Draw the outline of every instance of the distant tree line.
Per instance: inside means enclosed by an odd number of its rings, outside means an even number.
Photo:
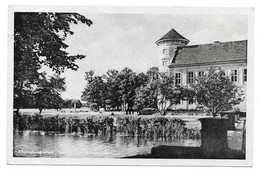
[[[65,99],[63,102],[63,107],[61,108],[75,108],[73,107],[77,108],[81,108],[82,106],[82,104],[80,100],[74,99]]]
[[[60,96],[60,94],[51,90],[50,90],[49,86],[48,88],[37,87],[37,90],[36,90],[32,92],[28,95],[26,97],[22,108],[38,108],[39,110],[40,115],[43,109],[56,109],[58,110],[64,108],[81,108],[82,106],[82,104],[80,100],[74,99],[67,99],[63,100]]]

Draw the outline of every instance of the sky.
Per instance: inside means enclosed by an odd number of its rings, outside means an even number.
[[[66,77],[66,91],[62,93],[62,98],[76,99],[80,99],[83,90],[86,84],[84,77],[86,71],[95,70],[95,75],[100,75],[105,74],[107,70],[112,69],[121,70],[125,67],[129,67],[136,72],[145,72],[151,67],[158,66],[158,48],[155,42],[173,28],[183,36],[191,41],[188,45],[212,43],[215,41],[229,41],[244,40],[248,38],[247,22],[248,24],[247,16],[239,15],[182,15],[160,14],[88,14],[80,13],[93,21],[93,24],[89,27],[83,24],[71,25],[72,32],[74,30],[74,35],[68,37],[65,42],[70,46],[66,50],[71,54],[79,54],[86,55],[85,59],[79,60],[76,62],[80,68],[77,71],[67,70],[61,76]]]

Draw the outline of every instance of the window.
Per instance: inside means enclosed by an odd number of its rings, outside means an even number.
[[[238,80],[238,74],[237,70],[231,70],[231,81],[233,82],[237,82]]]
[[[243,72],[243,79],[245,83],[247,80],[247,69],[244,69]]]
[[[163,66],[166,66],[167,65],[167,61],[163,61]]]
[[[181,74],[179,73],[175,73],[175,84],[178,85],[181,83]]]
[[[200,77],[204,76],[204,71],[199,71],[198,74],[199,78]]]
[[[163,49],[163,54],[168,55],[169,54],[168,49]]]
[[[192,72],[188,72],[188,82],[189,84],[193,84],[194,82],[194,73]]]

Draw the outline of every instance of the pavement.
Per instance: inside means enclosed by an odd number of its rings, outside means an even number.
[[[243,138],[243,134],[244,122],[246,120],[239,120],[235,125],[235,130],[229,130],[227,133],[228,145],[230,149],[237,150],[241,151],[242,149]]]

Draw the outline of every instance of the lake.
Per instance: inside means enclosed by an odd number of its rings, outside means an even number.
[[[156,146],[163,145],[188,146],[200,146],[201,142],[200,139],[164,139],[160,138],[156,139],[152,139],[133,137],[115,135],[111,137],[110,135],[93,137],[95,136],[60,135],[35,135],[28,130],[19,133],[17,132],[14,133],[14,157],[37,157],[60,158],[119,158],[137,155],[150,154],[151,152],[151,148]]]

